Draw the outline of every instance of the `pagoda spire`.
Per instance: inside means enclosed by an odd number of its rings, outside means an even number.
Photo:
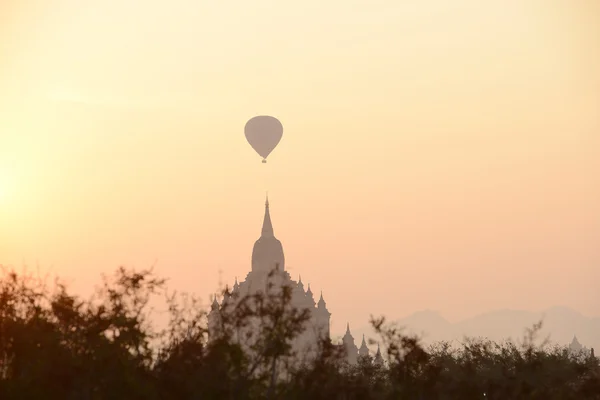
[[[219,304],[217,300],[217,296],[216,293],[213,297],[213,301],[211,306],[211,310],[216,311],[220,310],[219,309]]]
[[[305,293],[304,288],[304,286],[300,275],[299,274],[299,279],[297,285],[297,287],[301,290],[303,294]]]
[[[378,343],[377,351],[374,360],[374,364],[380,366],[384,365],[383,364],[383,357],[382,357],[379,344]]]
[[[270,237],[274,236],[274,233],[269,210],[269,206],[268,193],[266,197],[265,208],[265,212],[262,229],[261,233],[261,237]]]
[[[365,335],[363,334],[361,346],[359,350],[359,355],[363,357],[368,357],[369,355],[369,349],[366,343],[365,339]]]
[[[354,347],[354,339],[350,331],[349,323],[347,323],[347,327],[346,332],[343,338],[342,337],[343,342],[351,342]]]
[[[325,307],[325,302],[323,296],[322,290],[321,289],[320,297],[318,303],[319,307]]]

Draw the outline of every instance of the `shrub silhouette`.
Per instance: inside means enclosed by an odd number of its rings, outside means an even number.
[[[600,399],[600,369],[597,358],[572,355],[565,347],[551,347],[545,342],[535,345],[541,322],[529,329],[521,343],[495,343],[485,339],[467,339],[457,348],[443,342],[425,348],[418,338],[406,335],[383,317],[370,319],[385,354],[385,365],[380,365],[367,358],[360,358],[357,366],[344,363],[344,349],[327,339],[318,340],[309,357],[294,350],[291,342],[307,328],[308,312],[291,307],[291,288],[268,283],[263,291],[227,302],[222,307],[219,334],[208,337],[206,312],[194,296],[167,292],[166,281],[149,270],[138,271],[119,268],[112,277],[103,279],[102,285],[90,299],[83,299],[70,293],[65,285],[58,281],[51,286],[41,279],[3,268],[0,277],[0,399],[383,399]],[[165,329],[156,328],[150,305],[152,298],[165,298],[169,320]]]

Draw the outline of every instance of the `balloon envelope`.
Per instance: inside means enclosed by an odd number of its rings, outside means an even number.
[[[276,118],[269,116],[255,116],[246,123],[244,131],[247,140],[254,150],[263,158],[263,162],[279,143],[283,134],[283,127],[280,121]]]

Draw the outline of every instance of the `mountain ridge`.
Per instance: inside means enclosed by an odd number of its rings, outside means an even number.
[[[472,317],[453,322],[448,321],[441,313],[431,310],[420,310],[402,318],[391,320],[396,326],[403,328],[403,332],[421,337],[425,344],[441,341],[447,341],[457,344],[461,343],[465,337],[487,338],[494,341],[512,340],[518,343],[523,340],[526,330],[541,320],[543,325],[536,339],[536,343],[540,343],[547,338],[551,344],[563,346],[569,345],[575,335],[583,346],[600,350],[600,317],[588,317],[571,308],[563,306],[553,306],[541,311],[535,311],[512,309],[500,309],[478,314]],[[367,325],[351,331],[354,337],[360,339],[364,333],[366,338],[378,339],[372,327]],[[371,345],[370,349],[376,349],[376,345]]]

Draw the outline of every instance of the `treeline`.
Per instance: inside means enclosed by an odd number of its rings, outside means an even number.
[[[460,349],[441,343],[425,348],[417,338],[408,336],[381,318],[371,320],[384,351],[385,364],[381,365],[368,358],[360,359],[358,365],[351,366],[344,363],[344,349],[328,341],[319,342],[311,358],[295,353],[289,342],[304,330],[308,314],[290,307],[291,290],[285,288],[246,297],[225,311],[221,334],[208,340],[205,312],[194,297],[168,293],[165,281],[148,270],[136,271],[120,268],[112,277],[106,278],[90,300],[73,295],[59,280],[49,286],[44,280],[3,268],[0,278],[0,399],[120,400],[191,399],[393,399],[600,399],[600,368],[597,358],[571,355],[566,347],[550,347],[536,344],[537,325],[527,332],[522,343],[495,343],[484,340],[466,340]],[[165,296],[168,325],[159,330],[153,322],[152,297]],[[235,335],[251,321],[259,321],[258,327],[241,339]]]

